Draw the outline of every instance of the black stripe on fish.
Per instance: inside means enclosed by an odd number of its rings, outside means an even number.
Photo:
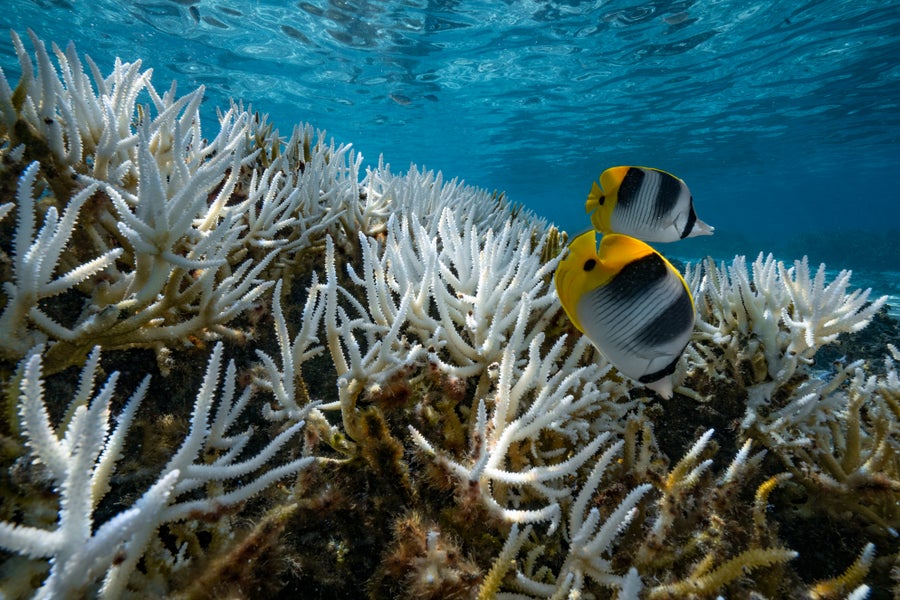
[[[621,270],[605,287],[606,293],[609,294],[611,300],[618,302],[625,302],[645,292],[647,287],[666,277],[667,271],[666,264],[658,254],[649,254],[625,265]]]
[[[653,284],[642,293],[625,303],[611,303],[609,297],[604,297],[601,290],[594,298],[593,307],[598,315],[602,315],[600,324],[603,331],[597,335],[608,343],[622,351],[631,354],[655,353],[671,346],[671,342],[683,336],[692,323],[692,310],[688,299],[680,282],[671,277]],[[679,328],[673,327],[673,319]]]
[[[670,363],[665,367],[653,373],[647,374],[637,378],[640,383],[646,384],[654,382],[674,373],[677,364],[680,357],[680,352],[679,355]]]
[[[676,207],[680,198],[682,190],[681,184],[675,177],[662,173],[655,173],[659,179],[659,185],[654,204],[655,208],[655,218],[661,218],[673,211]]]
[[[638,197],[646,175],[643,170],[635,168],[629,168],[622,180],[619,187],[617,205],[621,207],[626,210]]]
[[[633,353],[656,347],[656,338],[664,334],[651,335],[655,328],[659,329],[659,325],[654,325],[660,315],[665,314],[678,299],[673,300],[673,291],[677,296],[684,289],[679,281],[670,275],[663,260],[657,254],[651,254],[628,263],[608,284],[595,290],[587,296],[589,314],[593,314],[598,330],[595,334],[623,351]],[[690,303],[688,299],[688,315],[690,316]]]
[[[688,218],[685,226],[683,230],[680,235],[681,239],[686,238],[690,233],[697,219],[695,211],[693,207],[692,196],[690,199],[690,208]]]
[[[686,293],[682,293],[650,322],[644,328],[636,337],[636,342],[647,347],[659,347],[684,334],[687,327],[691,326],[693,322],[693,310],[690,299]]]

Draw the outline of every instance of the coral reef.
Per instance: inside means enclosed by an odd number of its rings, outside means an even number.
[[[32,34],[33,57],[13,33],[23,75],[14,88],[0,75],[0,279],[0,375],[4,392],[0,437],[0,593],[5,597],[233,597],[510,598],[882,598],[897,592],[900,515],[900,351],[877,343],[872,353],[821,360],[823,347],[854,348],[885,302],[850,288],[848,271],[827,283],[824,268],[812,273],[805,258],[789,266],[770,257],[687,267],[699,315],[693,338],[677,368],[675,397],[665,400],[621,375],[567,322],[549,279],[564,252],[565,234],[502,197],[414,169],[398,176],[382,163],[363,172],[361,156],[300,125],[285,140],[264,118],[238,105],[220,113],[216,136],[205,138],[198,113],[203,91],[158,93],[140,64],[117,63],[109,76],[70,47],[50,50]]]

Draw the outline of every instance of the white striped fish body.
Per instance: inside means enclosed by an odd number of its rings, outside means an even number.
[[[676,269],[657,252],[639,240],[619,234],[608,234],[602,238],[599,253],[596,249],[594,231],[576,238],[570,246],[570,254],[560,263],[556,278],[557,290],[564,308],[574,323],[621,373],[655,390],[664,398],[672,395],[671,376],[684,349],[690,339],[694,323],[694,305],[687,285]]]
[[[600,187],[595,183],[586,204],[586,208],[596,229],[605,233],[620,233],[650,242],[670,242],[689,237],[713,234],[713,228],[697,218],[690,190],[682,180],[664,171],[642,167],[615,167],[605,170],[600,178]]]

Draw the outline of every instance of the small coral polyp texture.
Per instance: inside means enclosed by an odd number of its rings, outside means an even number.
[[[15,84],[0,76],[0,375],[4,391],[0,438],[0,591],[6,598],[259,597],[268,594],[331,598],[681,598],[685,597],[862,598],[896,594],[900,486],[898,349],[889,345],[868,356],[849,356],[825,370],[815,363],[820,348],[860,334],[886,301],[850,287],[848,271],[830,281],[803,258],[788,265],[769,257],[689,266],[685,276],[697,302],[697,326],[674,375],[675,396],[666,401],[618,373],[566,320],[551,282],[567,236],[508,199],[417,168],[395,175],[386,164],[363,168],[363,157],[305,124],[282,136],[268,119],[238,105],[221,108],[217,123],[200,123],[201,88],[182,96],[155,88],[140,62],[98,66],[75,50],[46,44],[29,32],[28,42],[11,35],[23,76]]]

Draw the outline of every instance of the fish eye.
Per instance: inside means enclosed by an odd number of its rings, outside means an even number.
[[[584,271],[590,272],[596,265],[596,260],[594,259],[589,259],[584,263],[583,267]]]
[[[598,199],[598,203],[601,207],[603,205],[605,201],[605,197],[604,195],[600,195]]]

